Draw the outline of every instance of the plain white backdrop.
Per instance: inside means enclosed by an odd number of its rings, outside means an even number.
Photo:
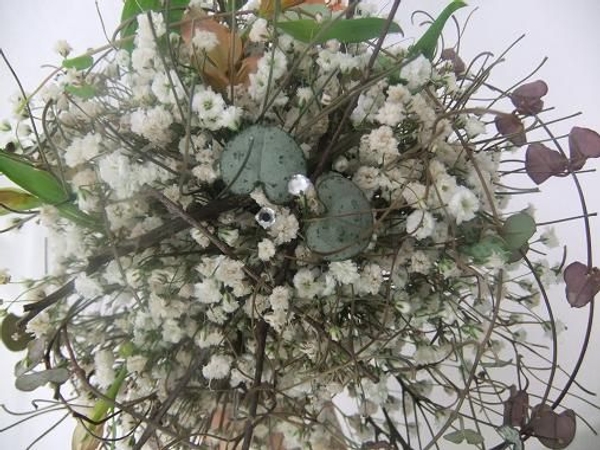
[[[574,124],[600,130],[600,86],[597,81],[600,70],[600,2],[592,0],[473,0],[457,15],[462,22],[477,6],[463,39],[461,54],[466,61],[485,50],[498,54],[523,33],[527,36],[507,57],[507,61],[495,70],[492,80],[499,86],[510,86],[528,74],[547,55],[549,59],[536,76],[545,80],[551,89],[545,100],[547,106],[555,106],[560,116],[580,111],[584,114],[569,122],[558,124],[554,129],[558,134],[567,133]],[[74,48],[74,55],[106,43],[98,11],[100,10],[109,36],[118,22],[122,2],[118,0],[24,0],[18,1],[0,0],[0,46],[10,61],[27,91],[35,89],[42,78],[52,70],[43,64],[59,65],[60,57],[53,52],[54,43],[65,38]],[[15,281],[40,274],[43,269],[43,235],[30,227],[19,235],[0,235],[0,267],[11,267]],[[580,214],[572,184],[564,180],[554,180],[544,185],[544,193],[534,198],[538,210],[537,217],[540,222]],[[572,365],[580,345],[586,319],[586,311],[571,310],[564,299],[563,290],[551,291],[551,300],[558,316],[569,328],[560,341],[559,356],[567,371]],[[28,395],[14,390],[12,374],[14,363],[22,356],[0,349],[0,403],[16,411],[31,410],[31,399],[48,396],[49,391]],[[0,433],[0,449],[24,450],[36,437],[57,420],[60,416],[43,416],[30,423]],[[600,342],[600,328],[599,324],[579,380],[591,391],[600,391],[600,360],[597,355]],[[560,240],[569,244],[569,260],[585,260],[583,230],[579,221],[556,226]],[[398,20],[409,36],[420,36],[411,32],[410,13],[417,8],[436,14],[448,3],[442,0],[404,0],[400,6]],[[0,118],[9,117],[11,110],[7,99],[18,90],[5,64],[0,64]],[[34,448],[65,449],[69,447],[73,423],[69,421]],[[591,211],[600,211],[600,174],[589,174],[583,177]],[[597,440],[580,422],[578,435],[571,449],[584,450],[598,448]],[[577,411],[600,430],[600,414],[592,408],[578,407]],[[17,285],[0,291],[0,297],[7,301],[20,289]],[[0,410],[0,429],[17,420]],[[595,242],[599,242],[600,224],[597,219],[593,222]],[[527,442],[527,449],[539,448],[538,444]],[[593,245],[598,252],[596,260],[600,259],[600,245]],[[447,442],[443,448],[459,448]],[[449,28],[450,41],[455,36]]]

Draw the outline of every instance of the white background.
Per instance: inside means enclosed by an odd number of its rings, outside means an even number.
[[[584,113],[576,119],[553,127],[557,134],[567,133],[573,124],[600,130],[600,86],[598,82],[600,71],[600,3],[596,0],[472,0],[469,6],[457,14],[462,21],[476,7],[480,8],[472,16],[463,39],[461,56],[467,61],[485,49],[498,54],[524,32],[528,36],[507,56],[507,61],[494,72],[493,81],[500,86],[510,86],[526,75],[547,55],[550,59],[535,77],[545,79],[551,89],[545,99],[546,105],[557,107],[556,117],[579,111]],[[121,4],[120,0],[24,0],[18,1],[0,0],[0,44],[27,91],[31,91],[50,70],[42,64],[60,64],[60,57],[53,53],[54,43],[65,38],[73,46],[75,55],[105,42],[96,6],[100,9],[110,35],[118,21]],[[41,273],[43,266],[43,239],[40,234],[28,230],[20,235],[0,235],[0,267],[10,267],[15,280]],[[544,221],[580,213],[571,183],[566,180],[553,180],[543,185],[545,193],[533,199],[538,209],[537,220]],[[572,366],[585,325],[586,311],[572,310],[567,306],[561,290],[552,291],[552,302],[559,317],[569,328],[560,341],[559,356],[567,370]],[[0,402],[15,410],[31,410],[30,399],[45,396],[41,391],[35,395],[26,395],[13,389],[12,369],[19,356],[0,349]],[[0,434],[0,449],[22,450],[56,419],[45,416],[31,423]],[[579,222],[557,226],[560,240],[569,244],[569,260],[585,260],[583,230]],[[580,381],[589,389],[600,392],[600,362],[597,356],[600,333],[600,325],[589,350]],[[436,13],[447,3],[441,0],[403,0],[399,10],[398,21],[405,31],[410,31],[410,12],[417,8]],[[0,63],[0,118],[10,115],[10,106],[7,100],[17,89],[6,66]],[[69,447],[72,422],[51,435],[35,448],[64,449]],[[591,174],[584,177],[591,212],[600,211],[600,199],[597,195],[600,185],[600,174]],[[596,438],[579,422],[579,433],[571,449],[584,450],[598,448]],[[577,412],[600,429],[600,414],[592,408],[578,408]],[[0,410],[0,428],[16,420]],[[594,241],[598,242],[600,227],[596,219],[594,223]],[[10,299],[13,291],[3,290],[0,294],[5,301]],[[537,443],[527,442],[527,449],[539,448]],[[447,442],[443,448],[460,448]]]

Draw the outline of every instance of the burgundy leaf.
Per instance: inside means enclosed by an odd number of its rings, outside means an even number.
[[[527,419],[529,400],[527,392],[523,390],[517,390],[515,386],[510,387],[511,394],[504,404],[504,420],[503,424],[515,427],[523,427]]]
[[[574,170],[580,170],[585,164],[587,158],[595,158],[600,157],[600,135],[591,129],[579,127],[573,127],[569,134],[569,141],[571,168]]]
[[[525,169],[530,178],[538,185],[542,183],[552,176],[556,176],[564,174],[568,166],[568,161],[566,157],[559,152],[551,149],[539,143],[535,143],[528,146],[525,159]]]
[[[457,75],[463,74],[465,72],[466,68],[465,64],[462,60],[458,55],[454,49],[450,48],[444,49],[441,53],[441,59],[445,61],[449,61],[453,64],[454,73]]]
[[[589,270],[587,266],[580,262],[573,262],[566,267],[564,271],[564,278],[566,285],[566,294],[569,304],[573,307],[581,308],[591,301],[600,290],[600,270],[595,267]]]
[[[566,410],[560,414],[555,413],[550,406],[543,404],[535,407],[533,411],[531,424],[533,429],[533,433],[544,446],[553,450],[561,450],[567,447],[571,443],[574,438],[576,430],[576,420],[575,413],[571,410]]]
[[[495,124],[498,131],[501,135],[507,137],[510,142],[514,145],[520,147],[526,144],[526,135],[524,131],[524,126],[521,120],[515,114],[498,114],[495,118]]]
[[[513,104],[519,113],[526,115],[534,115],[540,112],[543,108],[544,104],[541,98],[548,93],[548,85],[543,80],[538,80],[533,82],[524,84],[514,90],[512,94],[510,94],[510,98]]]

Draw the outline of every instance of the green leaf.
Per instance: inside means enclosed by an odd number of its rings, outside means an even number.
[[[523,444],[520,436],[520,432],[516,429],[509,426],[502,426],[496,430],[501,437],[505,439],[506,442],[513,444],[513,450],[523,450]]]
[[[94,86],[89,84],[83,84],[79,85],[66,85],[64,88],[65,92],[86,100],[93,98],[96,94],[96,90]]]
[[[69,378],[69,371],[64,368],[55,368],[47,370],[25,374],[18,377],[15,382],[15,387],[19,390],[28,392],[36,389],[50,382],[58,384],[64,384]]]
[[[459,430],[454,432],[444,435],[444,439],[445,439],[455,444],[461,444],[465,438],[465,437],[462,430]]]
[[[506,259],[510,256],[510,252],[507,250],[505,241],[499,237],[491,235],[493,236],[484,236],[479,242],[461,247],[461,251],[465,254],[472,257],[476,264],[485,264],[493,255],[500,255]]]
[[[308,222],[305,235],[308,247],[314,252],[321,254],[323,258],[329,261],[338,261],[350,258],[358,254],[368,246],[372,235],[373,227],[373,216],[370,203],[358,186],[338,173],[328,173],[319,178],[315,186],[320,200],[326,209],[325,215]]]
[[[343,43],[355,43],[364,42],[379,37],[384,30],[387,20],[382,18],[366,17],[367,18],[349,19],[323,22],[319,23],[311,19],[304,19],[288,21],[284,21],[277,23],[277,27],[301,42],[320,44],[332,39],[336,39]],[[387,33],[397,33],[401,32],[400,26],[392,21]]]
[[[70,202],[70,193],[56,177],[48,171],[36,168],[30,163],[16,156],[8,154],[4,152],[0,152],[0,172],[23,189],[39,199],[43,203],[55,206],[59,211],[63,217],[85,227],[95,229],[99,229],[99,224],[96,219],[83,212]]]
[[[257,185],[261,185],[267,197],[276,204],[282,204],[292,199],[288,191],[288,183],[291,177],[296,174],[306,175],[306,162],[302,150],[290,135],[279,128],[274,126],[264,126],[254,125],[237,134],[233,139],[226,144],[220,159],[221,172],[224,181],[232,192],[236,194],[249,194]]]
[[[12,313],[8,313],[4,318],[1,325],[1,336],[4,346],[9,350],[15,352],[21,351],[27,348],[28,344],[33,338],[33,336],[23,331],[18,325],[20,317]]]
[[[420,53],[430,60],[433,59],[438,40],[446,23],[455,11],[463,7],[467,6],[467,4],[460,0],[455,0],[447,6],[424,34],[410,50],[410,53],[414,55]]]
[[[161,0],[125,0],[121,15],[121,24],[128,23],[121,30],[120,34],[122,39],[133,37],[137,31],[138,25],[136,18],[139,14],[150,11],[156,11],[154,12],[164,11]],[[171,0],[168,4],[169,6],[167,23],[171,25],[182,20],[183,15],[186,8],[189,4],[190,0]],[[133,49],[133,41],[131,40],[121,46],[130,51]]]
[[[0,172],[20,187],[42,200],[43,202],[54,205],[67,201],[69,198],[69,193],[58,179],[48,171],[36,168],[32,164],[20,158],[0,151]]]
[[[90,215],[82,211],[74,204],[69,202],[55,205],[59,212],[62,217],[80,226],[94,230],[101,230],[101,222],[99,222],[98,218]]]
[[[484,442],[484,438],[479,433],[474,430],[466,429],[465,428],[462,432],[467,442],[472,445],[479,445],[483,443]]]
[[[93,56],[88,55],[84,55],[72,58],[63,60],[62,65],[63,68],[71,69],[71,68],[79,70],[83,70],[88,68],[92,66],[94,62]]]
[[[28,211],[37,208],[42,205],[42,202],[36,197],[27,192],[18,189],[10,188],[0,188],[0,215],[8,214],[14,211]]]
[[[508,249],[513,251],[521,248],[528,243],[529,239],[536,233],[536,225],[535,221],[531,216],[524,212],[519,212],[506,219],[501,231],[501,235],[507,245]]]

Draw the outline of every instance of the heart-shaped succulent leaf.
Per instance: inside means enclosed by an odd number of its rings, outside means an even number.
[[[566,296],[570,306],[579,308],[588,304],[600,290],[600,270],[595,267],[589,270],[587,266],[580,262],[573,262],[566,267],[563,274],[566,286]]]
[[[528,146],[525,159],[525,169],[529,177],[538,185],[542,183],[552,176],[559,176],[565,174],[569,163],[566,157],[559,152],[551,149],[539,143],[535,143]]]
[[[2,321],[0,328],[2,341],[4,345],[8,350],[16,352],[26,349],[28,344],[33,338],[33,336],[25,332],[20,328],[18,323],[21,318],[12,313],[8,313]]]
[[[315,186],[320,200],[326,209],[325,215],[311,220],[306,229],[306,240],[309,248],[314,252],[322,255],[324,259],[331,261],[338,261],[350,258],[360,253],[369,244],[373,228],[373,217],[370,204],[360,188],[340,174],[328,173],[319,178]]]
[[[588,158],[596,158],[600,157],[600,135],[596,132],[590,129],[581,127],[573,127],[569,134],[569,143],[571,168],[574,170],[579,170],[584,166]]]
[[[533,433],[544,446],[553,450],[561,450],[569,446],[574,438],[576,430],[576,420],[575,413],[571,410],[566,410],[560,414],[555,413],[549,405],[537,405],[533,410],[531,424]]]
[[[500,237],[496,235],[489,235],[482,238],[477,242],[473,244],[461,247],[461,252],[472,257],[474,262],[477,264],[484,264],[490,260],[493,256],[498,256],[505,260],[506,260],[510,257],[511,253],[507,246],[506,242]]]
[[[524,130],[524,126],[520,118],[513,114],[498,114],[495,118],[495,124],[498,131],[501,135],[505,137],[514,145],[520,147],[526,144],[527,140]]]
[[[15,380],[15,387],[19,390],[28,392],[34,390],[50,382],[58,384],[64,384],[69,378],[69,371],[64,368],[54,368],[38,372],[34,372],[22,375]]]
[[[290,135],[277,127],[254,125],[237,134],[232,140],[227,143],[220,159],[221,173],[224,181],[232,192],[236,194],[249,194],[257,186],[261,184],[266,195],[273,203],[282,204],[292,199],[288,191],[288,183],[292,176],[296,174],[306,175],[306,163],[302,150]]]
[[[534,219],[525,212],[520,212],[507,218],[501,230],[501,235],[506,243],[509,250],[517,250],[523,248],[536,231],[536,224]]]
[[[544,104],[541,98],[548,93],[548,85],[543,80],[538,80],[533,82],[527,83],[522,85],[516,89],[510,94],[510,98],[513,104],[519,113],[526,115],[535,115],[542,111]]]
[[[529,400],[527,392],[523,390],[517,390],[515,386],[511,386],[510,390],[511,394],[504,404],[504,425],[508,425],[520,427],[524,426],[528,416]]]

